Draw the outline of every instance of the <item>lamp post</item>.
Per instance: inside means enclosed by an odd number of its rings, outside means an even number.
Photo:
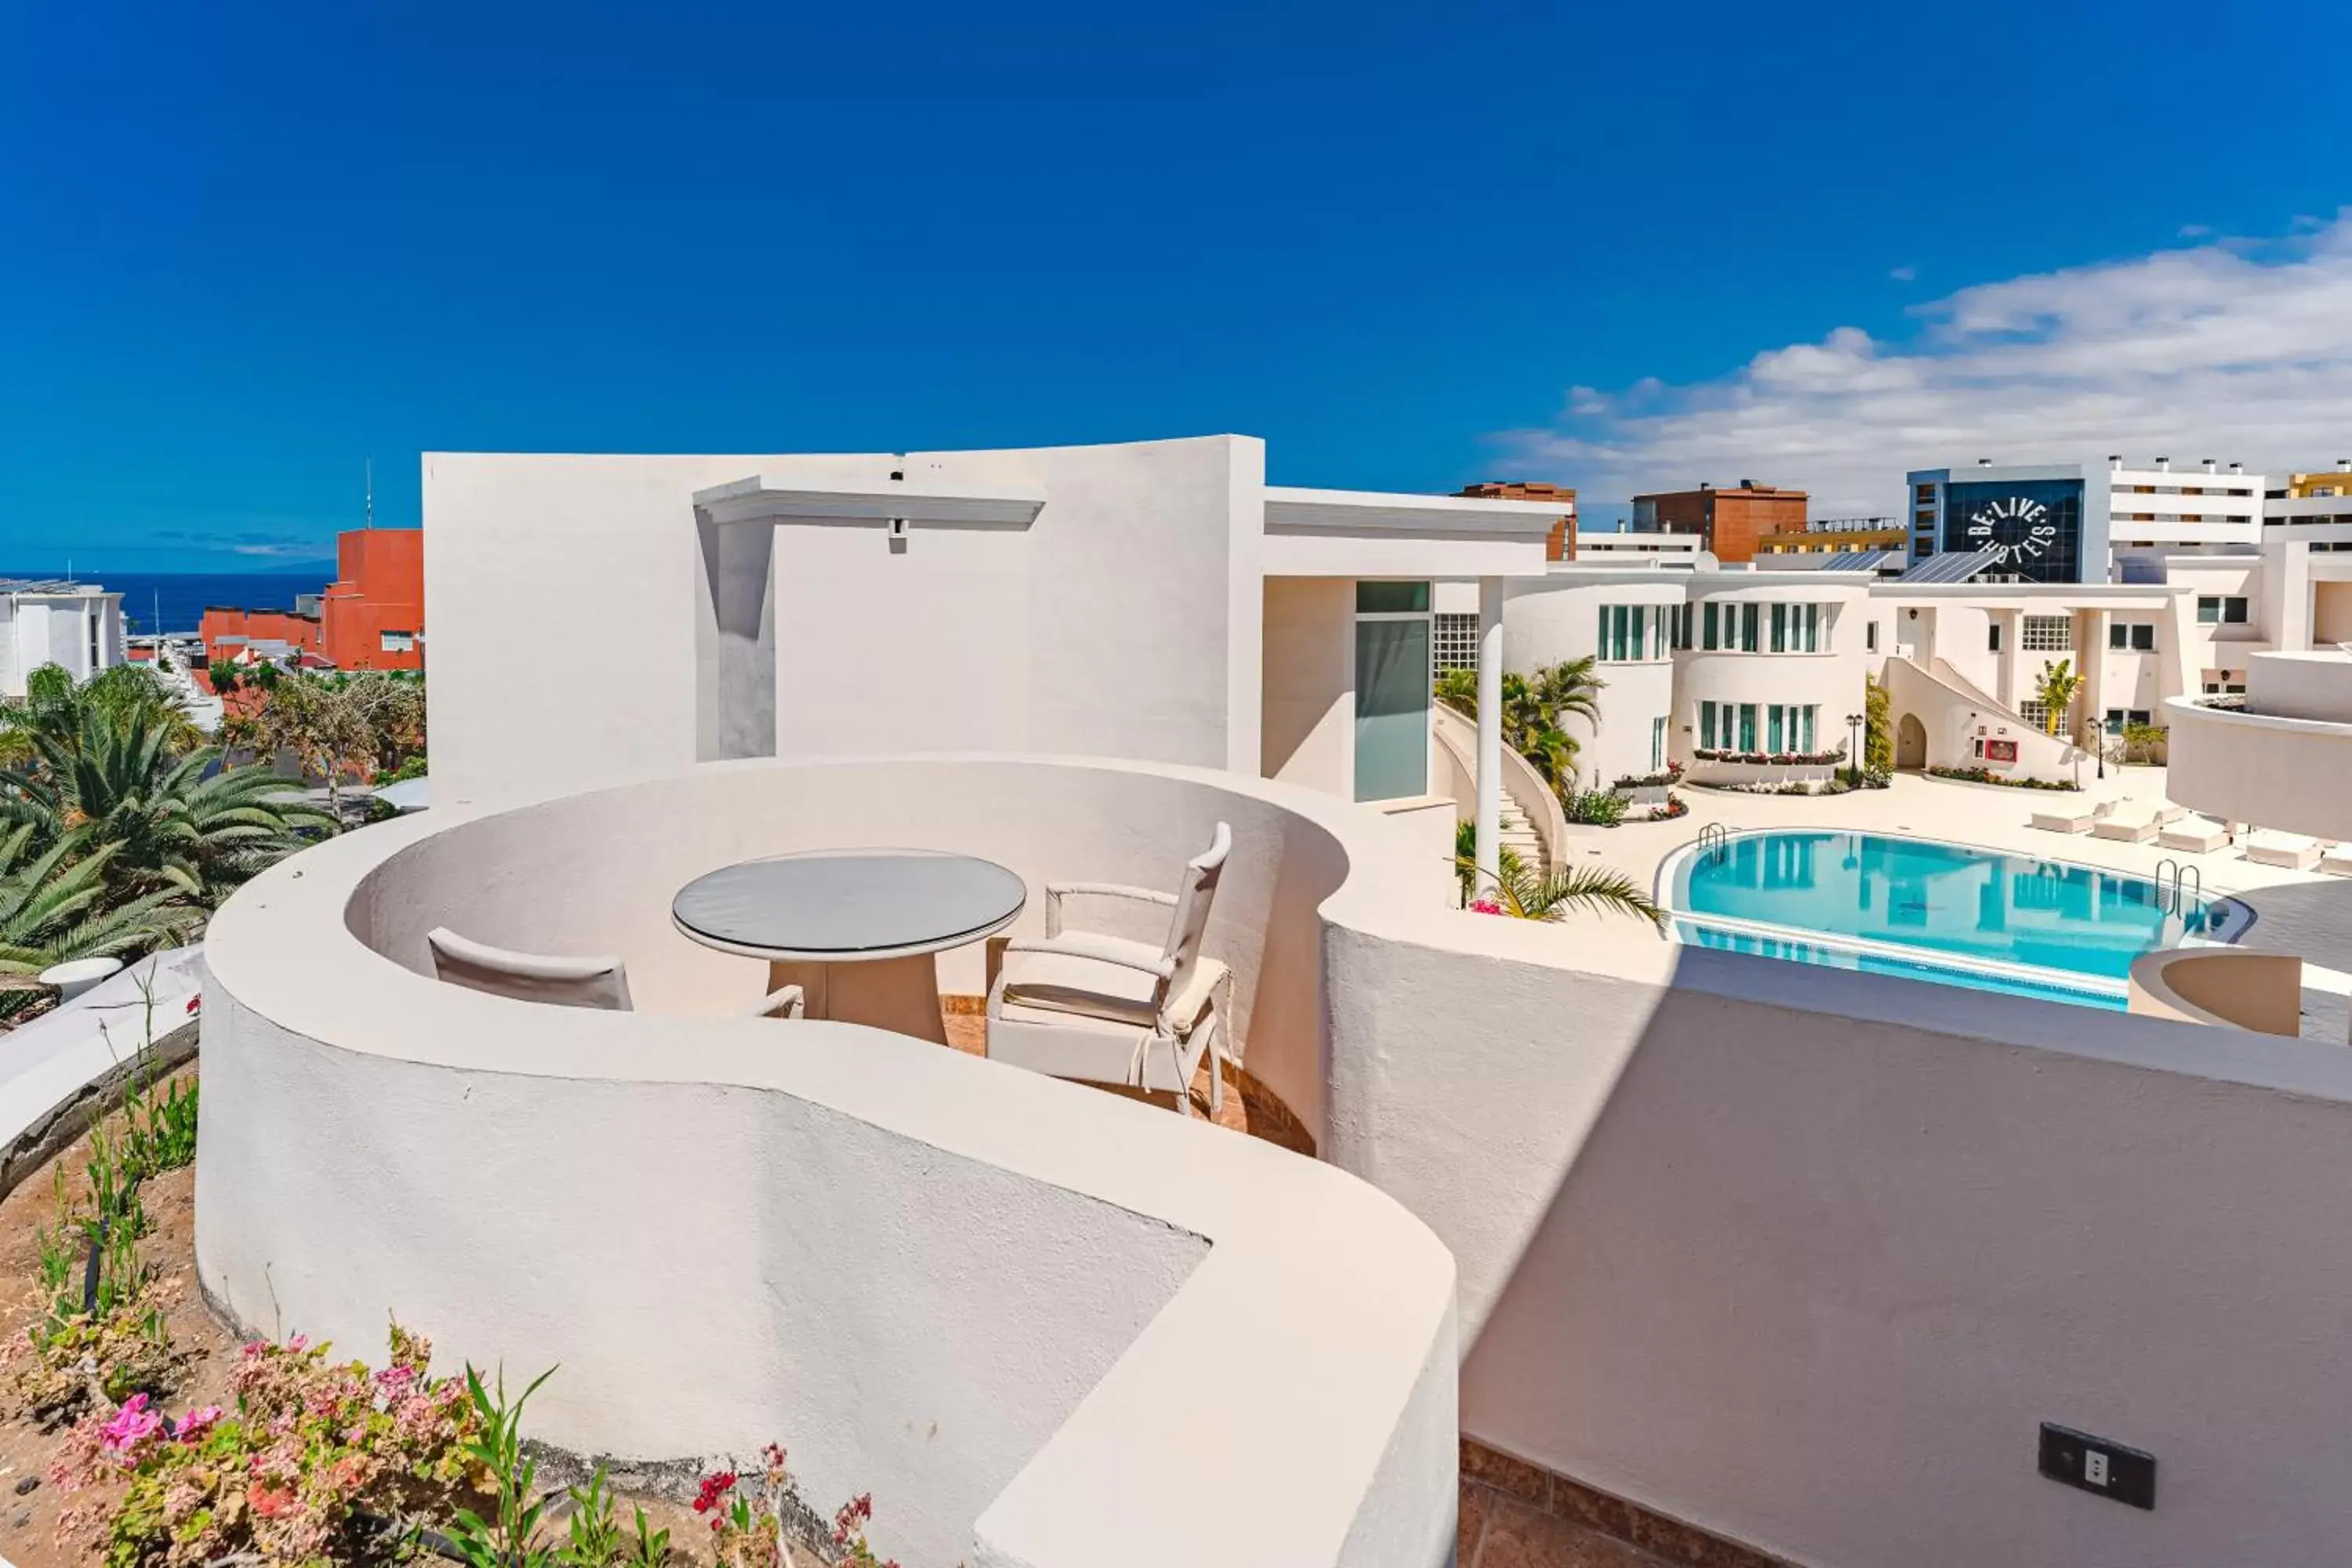
[[[1849,753],[1851,782],[1858,789],[1862,782],[1861,742],[1860,737],[1862,726],[1867,721],[1864,713],[1849,714],[1847,721],[1850,731],[1850,743]]]

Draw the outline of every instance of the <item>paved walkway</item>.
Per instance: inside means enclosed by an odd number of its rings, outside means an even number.
[[[2345,1044],[2352,1009],[2352,880],[2315,872],[2298,872],[2252,863],[2234,847],[2206,856],[2187,856],[2159,847],[2032,829],[2032,812],[2056,804],[2125,797],[2153,802],[2164,798],[2166,773],[2161,767],[2111,768],[2103,782],[2086,771],[2083,795],[1960,783],[1909,773],[1896,775],[1891,789],[1810,797],[1746,795],[1684,787],[1690,815],[1671,822],[1633,824],[1612,829],[1570,826],[1571,843],[1591,862],[1608,864],[1653,887],[1661,862],[1711,822],[1734,829],[1802,827],[1901,832],[2151,876],[2167,858],[2197,866],[2207,892],[2238,895],[2259,917],[2243,942],[2249,947],[2296,954],[2306,959],[2304,1035]]]

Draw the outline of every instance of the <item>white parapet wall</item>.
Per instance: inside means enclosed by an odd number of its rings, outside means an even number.
[[[1655,942],[1622,921],[1556,931],[1501,920],[1437,935],[1351,911],[1346,889],[1329,904],[1332,1086],[1325,1155],[1396,1194],[1439,1232],[1462,1268],[1464,1433],[1487,1445],[1812,1568],[1982,1568],[1986,1563],[2325,1563],[2352,1537],[2352,1496],[2342,1484],[2343,1310],[2352,1275],[2352,1058],[2339,1047]],[[2041,1422],[2080,1427],[2158,1456],[2158,1509],[2149,1514],[2053,1483],[2035,1473]]]
[[[2179,804],[2217,819],[2330,839],[2352,839],[2352,724],[2211,707],[2191,698],[2168,700],[2162,715],[2168,729],[2168,794]]]
[[[1200,1564],[1244,1550],[1266,1563],[1438,1566],[1454,1543],[1456,1346],[1451,1259],[1395,1201],[1339,1170],[1166,1111],[853,1025],[723,1016],[762,988],[761,966],[693,945],[668,926],[669,898],[686,879],[730,860],[822,845],[883,843],[959,849],[1015,867],[1032,885],[1024,931],[1038,925],[1045,878],[1164,884],[1223,820],[1236,836],[1207,947],[1233,965],[1251,1068],[1318,1122],[1323,1071],[1316,907],[1350,877],[1387,889],[1379,901],[1423,903],[1393,824],[1299,789],[1150,765],[974,758],[726,764],[493,814],[450,805],[322,844],[255,879],[216,918],[210,934],[196,1221],[199,1278],[236,1321],[370,1351],[390,1314],[434,1336],[441,1354],[525,1375],[562,1368],[531,1405],[535,1436],[575,1451],[672,1460],[784,1442],[815,1506],[873,1490],[878,1544],[902,1560],[990,1565]],[[642,1012],[606,1013],[528,1005],[439,984],[425,972],[424,931],[441,923],[504,946],[624,954]]]

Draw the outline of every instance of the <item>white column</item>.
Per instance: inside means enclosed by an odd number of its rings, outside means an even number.
[[[1474,823],[1475,864],[1479,873],[1478,896],[1491,891],[1499,866],[1502,731],[1500,720],[1503,655],[1503,580],[1488,575],[1479,581],[1479,630],[1476,669],[1477,708]]]

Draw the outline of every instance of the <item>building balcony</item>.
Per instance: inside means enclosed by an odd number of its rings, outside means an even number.
[[[1437,1563],[1453,1539],[1454,1264],[1425,1226],[1370,1186],[1328,1166],[1155,1108],[856,1024],[737,1016],[765,984],[760,963],[688,942],[670,919],[676,889],[713,867],[811,847],[884,844],[965,851],[1016,869],[1033,891],[1021,930],[1037,927],[1046,878],[1161,885],[1226,821],[1236,841],[1215,902],[1211,951],[1231,967],[1242,1060],[1324,1131],[1318,907],[1337,893],[1426,904],[1429,879],[1384,879],[1385,821],[1305,793],[1181,770],[1000,759],[793,766],[740,764],[492,813],[445,807],[327,843],[259,878],[222,913],[208,937],[200,1277],[233,1320],[364,1343],[394,1308],[477,1363],[566,1369],[532,1406],[541,1436],[562,1449],[655,1460],[750,1450],[781,1432],[818,1495],[871,1489],[906,1514],[894,1551],[915,1561],[1086,1564],[1208,1563],[1243,1539],[1266,1563]],[[635,1011],[602,1011],[494,996],[434,979],[425,935],[437,927],[533,953],[621,955]],[[977,988],[976,952],[949,955],[948,989]],[[1171,1510],[1171,1488],[1214,1505]]]
[[[1643,921],[1580,917],[1567,928],[1457,911],[1431,895],[1450,871],[1379,814],[1290,786],[1167,764],[968,755],[719,763],[559,799],[436,808],[320,844],[254,879],[207,937],[196,1267],[209,1300],[241,1323],[364,1344],[393,1310],[476,1365],[565,1369],[531,1404],[534,1435],[559,1448],[639,1462],[740,1452],[782,1436],[814,1496],[875,1493],[877,1547],[909,1563],[1437,1567],[1480,1532],[1483,1562],[1565,1512],[1604,1508],[1659,1541],[1692,1521],[1790,1563],[2120,1560],[2228,1561],[2251,1538],[2283,1560],[2323,1560],[2352,1525],[2329,1444],[2341,1407],[2329,1361],[2352,1237],[2352,1075],[2340,1047],[2112,1014],[1662,942]],[[1048,879],[1164,885],[1223,821],[1234,841],[1203,950],[1232,967],[1241,1068],[1295,1110],[1315,1159],[1151,1106],[858,1024],[734,1016],[765,987],[760,963],[688,942],[670,918],[681,885],[742,858],[863,844],[963,852],[1013,869],[1031,894],[1013,934],[1034,934]],[[433,978],[425,935],[440,925],[515,949],[624,957],[636,1011],[594,1011],[496,997]],[[2074,1423],[2153,1450],[2203,1505],[2142,1516],[2042,1480],[2030,1460],[2036,1420]],[[2183,1267],[2265,1279],[2263,1292],[2179,1289]],[[984,956],[960,949],[940,969],[950,994],[978,989]]]
[[[2221,702],[2179,697],[2166,702],[2170,795],[2182,804],[2215,818],[2326,838],[2352,838],[2352,801],[2342,784],[2352,773],[2352,657],[2340,652],[2256,653],[2249,660],[2246,696]]]

